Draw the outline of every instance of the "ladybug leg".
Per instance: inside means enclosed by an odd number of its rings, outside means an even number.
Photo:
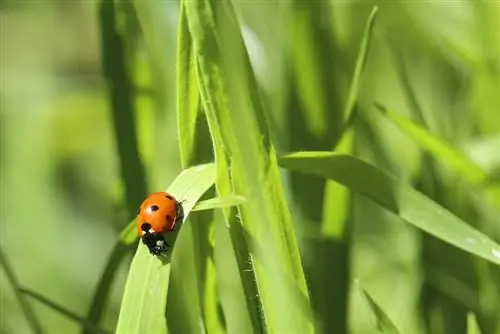
[[[175,228],[177,221],[183,219],[183,209],[182,204],[186,202],[185,198],[184,200],[180,201],[177,202],[176,211],[176,217],[172,226],[170,230],[171,231],[173,231]]]

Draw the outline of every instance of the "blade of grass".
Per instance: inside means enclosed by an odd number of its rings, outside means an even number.
[[[374,317],[374,322],[379,332],[385,334],[399,334],[400,332],[383,309],[382,309],[368,293],[366,290],[361,287],[358,282],[358,288],[362,295],[373,313]]]
[[[437,159],[442,161],[451,168],[472,183],[477,184],[483,183],[489,179],[488,174],[481,168],[469,159],[463,154],[452,147],[441,139],[414,123],[412,121],[389,110],[380,104],[376,103],[375,106],[385,117],[399,127],[405,133],[411,137],[425,150],[431,154]]]
[[[213,247],[210,243],[209,233],[212,228],[212,210],[191,215],[190,225],[185,226],[184,238],[179,240],[177,248],[177,257],[172,260],[172,274],[169,287],[168,305],[176,305],[176,307],[167,309],[167,324],[170,332],[194,332],[199,331],[206,332],[219,327],[217,313],[207,311],[218,304],[217,294],[213,292],[215,288],[215,270],[213,270]],[[192,47],[192,42],[186,20],[185,9],[181,2],[177,46],[177,101],[178,109],[177,118],[180,150],[182,167],[186,168],[193,165],[213,160],[212,148],[207,124],[199,98],[198,85],[196,75],[196,63]],[[210,196],[214,191],[210,190]]]
[[[91,333],[106,334],[111,333],[101,328],[97,325],[88,321],[84,318],[71,311],[66,308],[35,292],[28,289],[23,288],[19,288],[20,292],[36,300],[68,318],[75,322],[79,324]]]
[[[292,223],[284,196],[273,146],[270,142],[266,119],[259,97],[259,93],[243,42],[231,2],[207,1],[184,1],[184,3],[199,65],[199,81],[205,86],[200,91],[213,137],[219,137],[214,143],[221,142],[231,164],[230,176],[227,169],[219,174],[227,186],[227,181],[232,179],[235,192],[252,199],[241,206],[241,222],[246,229],[246,238],[251,246],[259,297],[263,304],[262,317],[270,332],[299,332],[306,333],[312,331],[312,325],[308,294]],[[231,53],[225,52],[226,47],[231,47]]]
[[[165,311],[168,292],[170,273],[170,257],[172,253],[168,254],[166,261],[162,262],[157,258],[152,256],[143,244],[139,244],[137,251],[132,261],[127,280],[116,331],[118,333],[166,333]],[[215,180],[215,164],[205,164],[184,170],[169,187],[167,191],[175,196],[179,201],[183,201],[184,217],[179,229],[166,236],[167,241],[173,248],[175,253],[175,243],[178,233],[182,233],[182,226],[194,206],[199,199],[213,184]]]
[[[315,307],[321,318],[323,332],[342,333],[348,332],[348,318],[350,279],[349,258],[351,246],[351,239],[349,219],[352,215],[351,193],[346,187],[332,180],[326,180],[324,192],[322,222],[321,226],[322,234],[325,238],[316,245],[315,250],[322,250],[321,256],[315,256],[314,269],[317,273],[318,282],[311,281],[311,293],[317,297],[319,307]],[[367,60],[373,29],[378,8],[374,6],[367,21],[356,61],[352,79],[343,113],[344,122],[341,137],[335,146],[340,153],[351,153],[354,149],[355,136],[353,124],[357,113],[354,111],[360,88],[363,70]]]
[[[7,279],[12,286],[13,287],[15,296],[20,305],[22,310],[33,333],[43,333],[42,328],[40,322],[36,316],[29,302],[25,300],[24,296],[20,292],[20,284],[8,259],[0,247],[0,263],[4,269]]]
[[[334,180],[369,198],[404,220],[429,234],[465,251],[497,264],[500,264],[500,246],[482,233],[471,227],[451,213],[408,185],[399,180],[394,176],[384,172],[372,165],[349,155],[329,152],[299,152],[284,156],[280,160],[281,165],[285,168],[295,171],[314,174],[323,177]]]
[[[244,197],[237,195],[228,195],[223,197],[219,197],[202,201],[196,204],[192,211],[196,211],[216,209],[223,208],[231,206],[236,206],[242,204],[246,201]]]
[[[378,6],[374,6],[368,18],[361,43],[360,49],[358,54],[354,71],[351,83],[348,94],[347,100],[343,114],[344,116],[344,121],[346,125],[349,124],[349,121],[353,115],[352,115],[359,92],[359,89],[361,82],[362,73],[364,69],[366,62],[369,50],[372,37],[372,33],[374,25],[378,10]]]
[[[261,312],[262,308],[262,304],[259,298],[257,283],[254,272],[254,261],[250,254],[249,246],[245,236],[245,232],[240,221],[241,214],[237,208],[229,208],[223,209],[223,215],[229,230],[231,245],[226,244],[227,239],[221,239],[227,249],[230,249],[235,255],[239,281],[235,284],[239,284],[242,293],[224,294],[221,295],[221,302],[224,313],[226,316],[227,328],[237,328],[243,332],[251,332],[258,333],[263,332],[266,325]],[[215,121],[213,117],[208,117],[209,124],[213,142],[217,165],[217,177],[216,186],[219,196],[228,196],[233,190],[233,186],[231,183],[230,167],[229,158],[226,152],[219,123]],[[203,78],[199,73],[199,66],[197,66],[197,75],[200,85],[202,96],[208,96],[207,88]],[[206,97],[202,100],[207,115],[215,115],[215,111],[210,101]],[[217,267],[227,263],[227,258],[219,253],[215,252]],[[229,316],[236,313],[239,317]]]
[[[467,334],[481,334],[481,332],[477,323],[477,320],[475,315],[473,312],[469,312],[467,315]]]

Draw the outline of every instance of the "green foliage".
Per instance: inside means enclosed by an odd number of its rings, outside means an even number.
[[[104,0],[97,2],[38,3],[2,2],[0,64],[2,95],[0,113],[0,168],[2,293],[1,332],[115,333],[411,333],[496,334],[500,332],[500,209],[499,100],[500,82],[499,53],[500,11],[493,2],[477,1],[444,6],[429,2],[247,1],[190,0],[174,1],[140,0]],[[147,193],[166,189],[184,202],[183,224],[166,238],[173,248],[166,258],[152,257],[137,235],[135,213]]]
[[[334,180],[359,193],[373,200],[383,207],[420,229],[457,247],[497,264],[500,264],[500,245],[482,233],[476,230],[434,202],[396,178],[363,161],[349,155],[326,152],[300,152],[281,157],[281,165],[290,170],[314,174]]]

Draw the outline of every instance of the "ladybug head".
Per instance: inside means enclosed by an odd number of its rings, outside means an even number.
[[[161,233],[157,233],[152,230],[150,224],[144,223],[142,227],[143,232],[142,241],[148,248],[151,254],[155,255],[159,255],[167,251],[169,247],[168,243],[165,240]]]

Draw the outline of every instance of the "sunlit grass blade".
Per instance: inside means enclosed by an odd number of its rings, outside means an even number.
[[[470,226],[454,215],[419,192],[390,174],[384,172],[372,165],[349,155],[329,152],[296,152],[281,158],[281,165],[290,170],[317,175],[326,178],[334,180],[371,199],[383,207],[397,215],[405,221],[428,233],[465,251],[483,258],[496,264],[500,264],[500,246],[488,237]]]
[[[118,333],[167,333],[165,316],[170,274],[170,254],[165,262],[161,261],[156,257],[152,256],[143,244],[139,244],[138,248],[131,265],[126,284],[116,331]],[[205,164],[184,170],[174,181],[167,190],[175,196],[179,201],[183,201],[184,217],[183,223],[200,197],[212,186],[215,180],[215,164]],[[175,232],[166,236],[167,241],[173,248],[175,253],[175,240],[178,233],[182,233],[182,223]]]
[[[176,256],[172,260],[172,275],[170,280],[167,304],[177,306],[167,309],[167,324],[169,332],[189,332],[202,331],[209,332],[214,328],[218,328],[218,314],[211,311],[218,303],[215,287],[216,276],[213,267],[213,247],[209,239],[210,232],[213,227],[212,222],[213,211],[207,211],[191,215],[190,224],[185,226],[184,238],[180,239],[178,243]],[[196,62],[193,49],[192,40],[187,24],[185,8],[181,2],[179,17],[177,44],[177,117],[179,145],[182,167],[187,168],[196,164],[214,160],[211,140],[208,127],[200,100],[196,71]],[[203,197],[213,196],[213,189]]]
[[[444,141],[423,128],[417,125],[410,120],[388,109],[380,104],[376,103],[375,106],[385,117],[399,127],[405,133],[415,140],[421,147],[434,156],[437,160],[441,161],[472,183],[480,184],[488,180],[489,176],[485,171],[469,159],[463,154]]]
[[[217,185],[219,190],[220,181],[224,182],[224,187],[232,186],[226,182],[231,179],[235,192],[247,198],[247,202],[241,205],[241,223],[246,229],[246,239],[251,246],[256,281],[258,288],[258,295],[263,307],[261,314],[263,322],[270,332],[294,332],[309,333],[312,329],[312,322],[309,304],[309,297],[290,214],[284,195],[276,160],[274,148],[270,142],[269,132],[255,79],[241,35],[239,26],[231,2],[198,0],[184,2],[190,30],[192,35],[199,66],[199,80],[204,87],[200,88],[211,131],[215,145],[222,143],[224,152],[217,154],[217,164],[221,163],[222,154],[226,154],[231,169],[219,170]],[[255,294],[247,294],[247,298],[255,298]],[[231,46],[231,52],[226,51],[227,46]]]
[[[362,286],[360,286],[358,281],[358,288],[360,292],[370,308],[373,313],[374,317],[374,321],[379,332],[383,334],[399,334],[399,331],[395,325],[386,313],[375,301]]]
[[[106,334],[111,333],[101,328],[97,325],[88,321],[84,318],[43,296],[36,292],[24,288],[20,288],[19,291],[24,294],[32,298],[49,307],[55,311],[61,314],[75,322],[79,324],[91,333],[102,334]]]
[[[227,207],[232,206],[236,206],[242,204],[246,201],[243,196],[235,195],[226,195],[228,196],[218,197],[202,201],[196,204],[192,211],[200,211],[205,210],[218,209]]]
[[[42,333],[43,331],[40,322],[36,316],[31,306],[28,301],[26,301],[24,297],[20,292],[21,287],[13,269],[7,257],[4,253],[0,247],[0,263],[3,268],[7,278],[7,281],[11,284],[15,294],[15,296],[26,318],[29,325],[34,333]]]
[[[475,314],[471,312],[470,311],[467,315],[467,334],[481,334],[481,332],[477,323],[477,320]]]

